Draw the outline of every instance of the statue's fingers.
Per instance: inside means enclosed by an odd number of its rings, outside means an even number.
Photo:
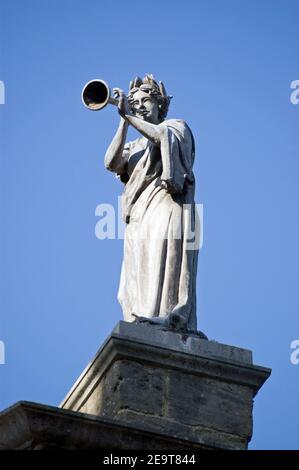
[[[116,97],[121,96],[122,92],[123,91],[119,88],[113,88],[113,90],[112,90],[114,94]]]

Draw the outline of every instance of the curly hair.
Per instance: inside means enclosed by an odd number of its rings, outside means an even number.
[[[152,74],[147,74],[142,80],[139,76],[130,82],[130,87],[128,95],[128,101],[131,111],[134,112],[134,108],[133,104],[134,100],[134,94],[139,90],[147,93],[156,100],[159,110],[159,118],[161,122],[166,118],[172,96],[168,96],[165,89],[164,84],[161,82],[157,83]]]

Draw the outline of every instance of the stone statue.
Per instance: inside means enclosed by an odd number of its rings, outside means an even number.
[[[118,297],[126,321],[147,321],[182,331],[196,331],[196,278],[199,242],[198,238],[189,249],[189,240],[198,236],[198,218],[194,201],[195,181],[192,169],[195,155],[195,147],[193,135],[185,121],[177,119],[166,119],[171,97],[167,95],[163,82],[157,83],[151,74],[142,79],[138,77],[130,83],[128,97],[120,88],[114,88],[113,92],[118,101],[118,109],[120,116],[119,127],[105,155],[105,167],[116,174],[124,184],[124,190],[122,196],[122,207],[123,217],[126,223],[124,245],[124,253]],[[127,131],[130,124],[140,133],[140,137],[130,142],[126,142]]]

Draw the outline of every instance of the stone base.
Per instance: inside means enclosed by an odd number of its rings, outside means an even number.
[[[20,402],[0,413],[0,450],[92,450],[103,451],[112,450],[116,451],[125,450],[167,451],[173,449],[180,451],[191,451],[202,450],[207,448],[186,440],[176,439],[163,433],[151,432],[140,426],[125,425],[108,418],[104,418],[63,410],[59,408],[30,402]]]
[[[253,398],[270,374],[270,369],[253,365],[250,351],[202,339],[196,336],[180,334],[149,324],[136,324],[120,322],[91,362],[86,368],[63,401],[61,407],[65,409],[113,419],[117,423],[140,427],[154,433],[161,432],[171,438],[180,439],[197,445],[201,448],[230,449],[247,449],[252,433],[252,414]]]

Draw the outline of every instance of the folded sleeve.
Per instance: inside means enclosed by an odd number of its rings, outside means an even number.
[[[195,150],[194,139],[191,131],[185,121],[179,120],[168,120],[164,122],[167,129],[166,135],[161,145],[161,155],[163,171],[161,177],[162,184],[169,193],[179,193],[183,192],[186,184],[192,184],[194,181],[193,169],[192,171],[195,155]]]

